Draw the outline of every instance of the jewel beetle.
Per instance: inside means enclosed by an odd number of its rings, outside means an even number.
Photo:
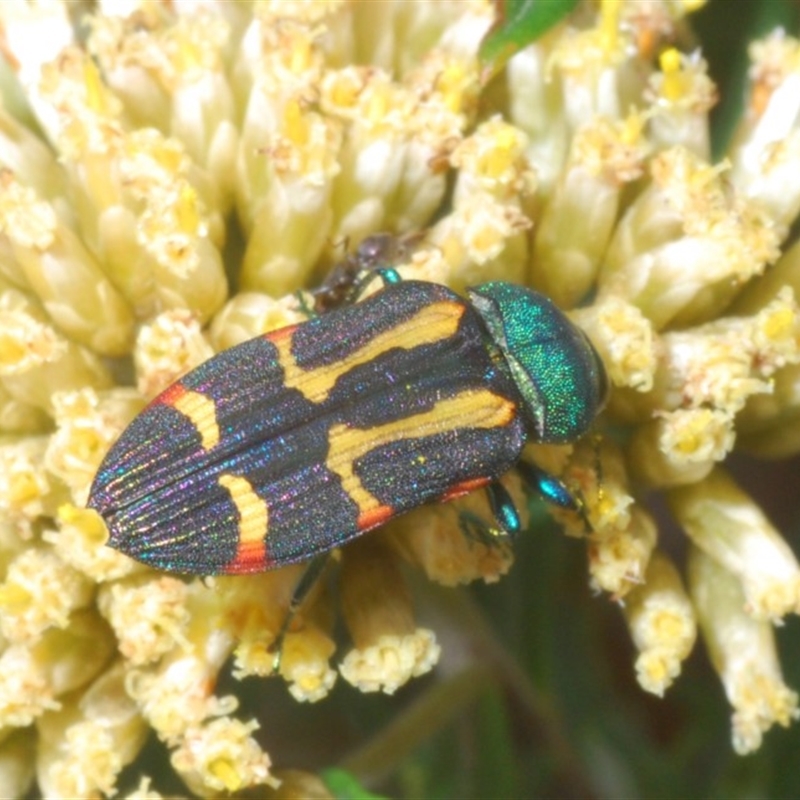
[[[586,336],[544,295],[506,282],[487,282],[469,290],[467,300],[440,284],[402,279],[392,268],[370,273],[381,277],[385,286],[366,299],[250,340],[217,354],[163,391],[132,422],[109,451],[94,480],[88,502],[107,522],[111,546],[160,570],[197,575],[252,573],[313,559],[423,503],[448,500],[485,485],[501,530],[514,534],[520,525],[512,501],[496,480],[518,463],[525,441],[569,443],[585,433],[606,400],[607,382],[602,362]],[[578,503],[559,480],[530,466],[524,475],[550,501],[574,509]]]

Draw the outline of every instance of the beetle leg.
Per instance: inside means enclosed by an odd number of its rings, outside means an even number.
[[[307,301],[306,294],[303,290],[299,290],[293,293],[298,304],[300,312],[304,314],[308,319],[312,319],[320,315],[312,306],[310,306]]]
[[[517,466],[517,470],[529,488],[539,493],[546,501],[564,509],[578,512],[582,504],[568,488],[564,482],[532,463],[520,462]]]
[[[350,295],[350,302],[356,302],[376,277],[382,280],[385,288],[402,282],[401,275],[393,268],[388,267],[373,269],[365,273],[357,280],[352,289]]]
[[[490,525],[482,518],[470,511],[459,511],[459,525],[464,535],[469,539],[475,539],[489,546],[495,546],[504,536],[512,539],[520,532],[521,523],[517,509],[511,496],[502,484],[498,481],[494,481],[485,488],[492,513],[496,526]]]
[[[563,481],[532,463],[519,462],[516,468],[528,487],[539,494],[545,501],[563,509],[571,511],[579,515],[587,528],[587,533],[592,531],[587,515],[585,502],[580,494],[570,490]]]
[[[295,587],[285,616],[277,635],[271,645],[270,650],[274,652],[272,673],[277,674],[280,669],[284,640],[297,613],[322,575],[330,559],[330,551],[315,556],[308,562]]]
[[[505,487],[498,481],[494,481],[485,488],[492,512],[501,532],[512,538],[521,531],[521,521],[513,499]]]

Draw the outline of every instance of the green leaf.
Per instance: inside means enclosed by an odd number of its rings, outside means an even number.
[[[511,56],[541,36],[567,16],[577,6],[578,0],[495,0],[498,11],[498,18],[495,24],[485,36],[478,55],[482,65],[482,79],[484,84],[500,71]]]
[[[355,777],[350,773],[343,769],[329,769],[324,771],[321,776],[327,787],[338,800],[387,800],[384,796],[372,793],[363,788]]]

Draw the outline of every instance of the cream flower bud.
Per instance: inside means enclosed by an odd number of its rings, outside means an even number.
[[[522,280],[528,258],[528,246],[525,233],[532,224],[521,208],[521,200],[535,191],[535,177],[523,153],[525,137],[519,130],[496,118],[486,122],[456,147],[450,161],[460,169],[454,192],[453,211],[437,223],[426,235],[426,241],[438,247],[450,266],[449,282],[457,289],[489,279]]]
[[[737,427],[740,432],[738,443],[747,451],[764,458],[784,458],[793,456],[800,451],[800,365],[790,365],[777,372],[771,383],[772,392],[767,395],[758,395],[751,397],[743,412],[737,417]]]
[[[570,319],[586,332],[601,356],[611,382],[616,387],[626,387],[641,393],[647,392],[652,388],[657,358],[657,341],[650,321],[634,306],[619,298],[609,296],[604,301],[570,312]],[[615,409],[616,394],[611,394],[611,407]]]
[[[567,535],[583,538],[589,535],[590,542],[602,541],[608,537],[614,537],[631,529],[634,502],[629,490],[627,473],[623,452],[609,440],[598,437],[585,437],[572,451],[562,468],[554,467],[539,457],[539,453],[556,450],[557,445],[546,448],[538,445],[528,446],[527,451],[536,454],[535,461],[542,464],[553,474],[560,476],[570,490],[583,504],[583,514],[551,507],[550,514],[562,525]],[[645,540],[651,537],[642,530]]]
[[[800,297],[800,242],[796,242],[784,251],[778,261],[770,269],[747,284],[731,306],[732,313],[743,315],[750,315],[758,313],[781,296],[786,296],[787,289],[792,288],[795,298]]]
[[[59,711],[49,712],[36,722],[40,738],[37,761],[37,778],[40,787],[46,797],[61,798],[89,797],[101,792],[107,796],[114,791],[116,779],[123,767],[135,758],[145,741],[147,729],[135,705],[127,695],[124,688],[124,668],[117,663],[95,680],[83,696],[70,698]]]
[[[536,171],[540,194],[545,197],[549,195],[567,157],[569,143],[560,86],[557,81],[552,80],[549,65],[549,53],[539,40],[515,54],[506,65],[509,111],[508,117],[528,136],[526,155]]]
[[[4,727],[24,727],[30,725],[36,717],[48,710],[57,709],[61,706],[56,699],[54,689],[49,685],[47,667],[27,645],[18,644],[6,647],[0,657],[0,724]]]
[[[225,627],[238,641],[234,654],[234,676],[238,679],[250,675],[271,676],[275,668],[277,654],[274,649],[278,635],[283,629],[297,585],[307,565],[301,564],[288,566],[260,575],[216,578],[217,591],[225,611]],[[289,685],[289,691],[298,701],[314,702],[326,696],[335,683],[336,674],[328,664],[335,650],[335,644],[331,636],[333,618],[320,580],[315,583],[302,605],[291,618],[282,646],[279,661],[279,672]]]
[[[171,758],[171,763],[192,791],[203,797],[217,796],[222,792],[237,792],[249,787],[265,785],[277,786],[277,782],[270,774],[271,761],[251,734],[260,726],[254,721],[247,723],[228,718],[219,718],[199,727],[190,728]]]
[[[212,237],[217,227],[199,191],[200,179],[190,180],[193,168],[179,141],[167,139],[152,127],[125,132],[121,122],[121,103],[102,81],[94,62],[83,52],[74,48],[63,51],[56,64],[46,65],[39,88],[39,98],[49,112],[40,122],[49,130],[80,200],[77,206],[81,231],[91,250],[99,254],[99,262],[139,315],[149,316],[165,308],[187,307],[206,320],[224,300],[226,282],[220,254]]]
[[[704,412],[714,424],[707,431],[709,444],[701,446],[690,444],[690,436],[660,435],[661,446],[669,446],[668,437],[677,442],[684,453],[699,453],[704,448],[715,451],[714,458],[721,458],[733,440],[725,434],[725,426],[731,426],[734,413],[740,411],[750,396],[771,391],[770,378],[782,365],[796,363],[800,355],[800,316],[791,288],[783,287],[773,299],[750,317],[726,317],[692,329],[665,333],[658,342],[658,358],[652,391],[647,394],[626,393],[614,400],[629,414],[643,420],[656,415],[671,425],[675,424],[690,432],[693,426],[701,436],[704,432],[693,423],[692,416]],[[672,415],[673,411],[693,412],[688,420]],[[682,455],[676,450],[675,456],[679,461]]]
[[[659,55],[660,71],[651,75],[645,97],[651,103],[649,136],[658,150],[679,145],[705,159],[710,158],[709,124],[708,112],[717,103],[717,89],[707,74],[707,65],[698,52],[688,55],[681,54],[675,48],[668,48]]]
[[[7,291],[0,296],[0,379],[9,395],[52,413],[52,397],[55,392],[75,390],[87,387],[101,389],[110,386],[112,379],[97,357],[85,349],[61,337],[46,321],[39,307],[21,292]]]
[[[232,90],[223,72],[223,51],[229,40],[229,27],[219,14],[204,12],[179,17],[168,25],[155,18],[150,26],[142,25],[140,15],[147,12],[139,8],[139,13],[123,19],[106,14],[96,16],[87,45],[101,66],[108,84],[124,102],[127,114],[141,126],[155,126],[180,139],[194,162],[210,169],[217,198],[217,211],[227,214],[232,198],[233,167],[238,133],[233,125],[234,112]]]
[[[710,472],[716,462],[723,460],[733,447],[734,440],[733,419],[729,412],[709,408],[694,408],[658,413],[653,421],[637,427],[629,444],[629,468],[638,480],[651,487],[675,486],[694,482],[702,479]]]
[[[0,230],[9,242],[13,263],[21,281],[33,291],[55,324],[73,340],[105,355],[122,355],[129,349],[133,335],[133,310],[103,272],[98,263],[76,234],[60,219],[51,205],[37,197],[31,189],[20,184],[10,172],[4,170],[0,175]]]
[[[189,647],[184,631],[189,621],[189,610],[186,604],[188,593],[187,584],[177,578],[165,575],[155,576],[147,575],[103,585],[98,595],[98,608],[110,624],[117,638],[119,651],[130,664],[137,666],[156,661],[176,645]]]
[[[731,573],[714,557],[694,546],[689,563],[689,583],[692,598],[712,662],[719,675],[733,709],[732,730],[733,748],[740,754],[751,753],[760,746],[763,733],[776,723],[785,727],[799,716],[797,694],[786,686],[782,677],[772,629],[767,620],[757,618],[746,612],[750,602],[743,591],[740,578]]]
[[[156,663],[129,671],[126,680],[126,690],[138,705],[148,722],[167,743],[178,742],[188,730],[212,717],[228,714],[236,708],[238,701],[232,696],[217,697],[212,693],[219,671],[233,649],[232,631],[225,624],[225,606],[212,590],[198,580],[187,586],[185,611],[181,602],[174,597],[161,597],[164,603],[153,606],[149,624],[155,627],[161,623],[171,626],[177,644]],[[160,650],[166,641],[153,639],[155,648]],[[154,652],[142,655],[147,660]],[[181,625],[182,631],[176,631],[176,625]]]
[[[474,70],[465,69],[463,64],[433,57],[423,68],[409,75],[404,85],[387,83],[385,74],[372,71],[353,109],[356,113],[347,129],[340,160],[344,168],[335,185],[335,201],[343,208],[337,226],[338,234],[361,240],[374,230],[414,231],[425,227],[440,205],[447,188],[444,166],[448,155],[461,137],[465,121],[458,111],[469,93],[470,79],[477,80]],[[369,169],[378,169],[378,173],[370,175]]]
[[[496,529],[497,523],[492,514],[485,491],[477,490],[448,504],[431,505],[418,509],[387,525],[386,532],[390,545],[405,558],[423,570],[429,579],[446,586],[454,586],[480,579],[487,583],[494,583],[507,573],[513,562],[513,551],[509,537],[503,532]],[[520,515],[522,529],[526,529],[528,522],[527,504],[519,477],[512,472],[504,477],[502,483],[511,494]]]
[[[606,3],[601,6],[601,18],[598,25],[581,30],[569,29],[557,40],[551,56],[550,66],[559,73],[563,83],[562,98],[565,114],[571,128],[575,129],[597,115],[619,118],[623,109],[623,79],[626,69],[631,69],[631,64],[627,57],[630,50],[630,33],[619,26],[619,14],[622,4],[616,3]]]
[[[0,378],[0,434],[30,434],[43,433],[49,426],[49,419],[42,409],[16,398],[7,391]]]
[[[28,7],[15,3],[3,5],[1,15],[4,38],[8,52],[17,69],[22,83],[27,87],[37,79],[43,63],[51,61],[54,54],[73,40],[74,34],[66,6],[50,5],[42,7]]]
[[[60,218],[67,224],[71,224],[75,215],[67,198],[66,177],[59,165],[51,149],[28,127],[17,120],[10,112],[8,105],[9,98],[4,96],[4,108],[0,110],[0,164],[14,176],[21,186],[30,187],[35,195],[49,202]],[[52,50],[47,58],[52,58]],[[4,28],[8,35],[8,28]]]
[[[437,207],[446,189],[445,176],[435,170],[436,158],[449,151],[454,136],[458,136],[459,126],[430,83],[416,87],[402,85],[392,81],[387,73],[373,70],[368,72],[358,94],[353,97],[353,107],[346,112],[350,118],[342,140],[342,150],[338,157],[342,172],[336,178],[332,200],[338,211],[335,226],[336,234],[359,241],[372,231],[384,229],[412,230],[423,227],[433,209]],[[420,96],[428,95],[425,103],[420,102]]]
[[[736,419],[740,445],[746,450],[767,458],[779,458],[793,455],[800,450],[800,368],[796,363],[796,352],[800,347],[797,343],[797,327],[800,316],[795,303],[789,304],[780,301],[791,296],[790,287],[796,299],[800,294],[800,244],[795,244],[787,250],[778,262],[762,276],[748,285],[735,301],[733,311],[738,313],[766,315],[765,322],[772,321],[772,325],[763,327],[766,334],[785,330],[789,335],[780,337],[789,344],[793,330],[795,335],[794,353],[787,351],[779,351],[787,365],[777,369],[769,384],[769,393],[750,397],[745,408]],[[772,365],[779,368],[779,364],[773,357]]]
[[[215,350],[220,351],[241,343],[254,337],[286,326],[303,322],[308,318],[302,313],[297,299],[293,294],[277,300],[267,295],[253,292],[243,292],[233,297],[215,316],[209,332],[209,337]]]
[[[536,177],[525,157],[526,136],[522,131],[495,116],[479,126],[473,134],[459,143],[450,155],[451,166],[460,171],[455,189],[454,203],[458,205],[460,199],[467,197],[477,191],[486,192],[505,202],[515,199],[526,193],[532,194],[536,187]]]
[[[136,571],[142,571],[144,567],[118,551],[105,546],[108,536],[106,525],[96,512],[65,503],[57,511],[58,531],[47,530],[43,534],[43,539],[57,548],[59,557],[96,581],[117,579]]]
[[[697,629],[693,608],[676,568],[664,554],[655,552],[649,562],[641,584],[633,588],[625,597],[623,608],[632,639],[639,653],[635,665],[638,680],[643,689],[661,697],[680,673],[682,663],[689,655],[696,639]]]
[[[60,699],[63,695],[87,684],[106,664],[114,649],[113,636],[101,618],[92,609],[74,613],[67,629],[48,628],[36,642],[10,645],[0,655],[0,726],[24,727],[29,724],[45,711],[60,708]]]
[[[164,741],[172,745],[178,742],[190,727],[200,724],[203,720],[229,713],[236,709],[238,702],[232,694],[219,698],[209,692],[215,678],[219,663],[212,666],[206,664],[196,656],[182,656],[173,651],[156,670],[130,670],[126,682],[126,691],[134,700],[149,724]]]
[[[198,319],[188,311],[176,309],[159,315],[152,323],[142,326],[136,341],[134,360],[137,376],[137,388],[144,397],[150,399],[192,369],[200,365],[214,354],[203,333]]]
[[[630,524],[623,530],[608,530],[596,535],[590,536],[588,548],[590,576],[593,588],[606,591],[616,598],[622,598],[646,580],[645,574],[657,540],[657,532],[655,523],[648,513],[635,505],[630,514]]]
[[[0,444],[0,508],[8,521],[14,524],[20,537],[24,539],[31,539],[33,532],[33,525],[41,516],[52,513],[58,505],[64,499],[63,488],[49,477],[44,468],[44,463],[47,441],[46,437],[28,437],[17,442]]]
[[[489,279],[501,279],[521,282],[528,256],[528,248],[524,233],[532,226],[529,219],[515,204],[504,204],[488,193],[475,193],[462,201],[461,205],[442,219],[427,232],[426,241],[439,248],[450,269],[448,282],[456,288],[478,284]]]
[[[27,549],[10,563],[4,580],[0,586],[0,632],[11,642],[33,641],[48,627],[66,628],[72,611],[88,606],[93,598],[93,587],[88,578],[63,562],[51,548]]]
[[[49,439],[43,462],[48,471],[62,480],[71,489],[73,502],[84,503],[92,481],[107,450],[123,429],[143,407],[143,402],[138,393],[130,389],[120,388],[98,393],[89,388],[79,391],[61,392],[54,395],[52,399],[57,430]]]
[[[240,217],[250,235],[242,269],[242,287],[247,290],[260,290],[279,297],[300,287],[309,275],[331,232],[333,216],[330,206],[334,175],[340,170],[335,158],[340,148],[341,133],[339,126],[310,109],[301,97],[291,98],[282,103],[273,98],[259,85],[253,91],[245,118],[237,172],[237,203]]]
[[[749,107],[737,133],[731,153],[733,164],[731,178],[740,190],[768,210],[782,237],[800,212],[800,190],[794,177],[800,167],[800,76],[796,68],[800,46],[797,39],[779,30],[762,40],[754,42],[748,47],[751,61]]]
[[[280,674],[289,685],[289,691],[298,702],[317,702],[329,694],[335,683],[338,674],[330,667],[330,661],[337,647],[331,636],[330,625],[323,628],[311,620],[306,622],[300,630],[288,633],[285,639],[281,657]],[[271,660],[274,661],[274,653]]]
[[[417,627],[413,632],[401,635],[393,634],[383,634],[367,646],[354,648],[346,655],[340,666],[340,671],[344,679],[363,692],[381,691],[387,694],[392,694],[412,678],[420,676],[430,671],[438,662],[441,650],[433,631]]]
[[[36,749],[38,744],[38,740],[32,728],[25,728],[4,737],[0,745],[0,796],[9,798],[26,796],[29,792],[35,776]]]
[[[694,544],[740,582],[745,601],[744,610],[755,619],[777,622],[787,613],[800,613],[800,565],[788,545],[749,496],[743,492],[720,467],[701,482],[672,490],[667,497],[674,515]]]
[[[709,166],[681,147],[661,152],[651,163],[652,183],[632,204],[618,225],[607,252],[599,281],[600,302],[609,294],[620,296],[638,306],[658,329],[668,325],[684,325],[709,318],[727,305],[739,284],[762,271],[778,254],[779,235],[758,206],[739,196],[732,195],[718,168]]]
[[[405,280],[422,280],[437,283],[445,283],[450,273],[450,267],[440,249],[434,245],[427,246],[427,243],[421,243],[407,261],[399,266],[398,271]]]
[[[534,248],[529,267],[531,285],[545,293],[562,307],[570,308],[582,300],[593,286],[616,221],[621,194],[626,184],[640,178],[648,146],[643,136],[644,122],[640,115],[634,114],[619,122],[599,117],[588,122],[575,132],[567,162],[546,202],[535,232]]]
[[[343,613],[355,644],[355,649],[348,653],[340,667],[341,676],[362,691],[381,691],[391,694],[410,679],[428,672],[438,660],[440,649],[432,632],[417,627],[414,621],[409,594],[396,563],[378,543],[368,540],[358,540],[343,554],[342,577],[342,593]]]

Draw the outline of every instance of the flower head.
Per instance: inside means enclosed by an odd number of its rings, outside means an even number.
[[[392,692],[433,669],[449,645],[434,619],[418,621],[417,572],[446,587],[477,580],[496,582],[512,568],[513,549],[483,491],[412,512],[337,551],[298,610],[292,604],[302,567],[211,579],[165,575],[107,548],[104,522],[85,507],[94,475],[109,447],[145,404],[196,365],[236,343],[307,320],[314,287],[347,249],[381,230],[409,239],[392,265],[403,279],[445,283],[456,291],[493,279],[525,284],[548,295],[584,330],[603,361],[613,389],[595,436],[562,447],[530,441],[522,457],[560,477],[580,500],[581,513],[553,512],[569,535],[586,540],[588,584],[620,605],[637,654],[632,672],[646,691],[662,696],[678,676],[700,633],[731,706],[734,748],[743,754],[759,747],[765,730],[798,717],[797,696],[784,682],[772,627],[800,609],[800,571],[790,544],[722,464],[737,445],[762,456],[800,453],[800,247],[786,245],[800,209],[800,43],[781,32],[751,44],[747,109],[723,161],[711,161],[708,113],[718,95],[700,50],[677,50],[691,2],[584,3],[576,14],[509,59],[503,77],[484,87],[477,50],[496,13],[490,0],[349,2],[276,0],[258,3],[101,3],[74,27],[67,3],[0,4],[0,26],[7,65],[0,135],[0,749],[10,777],[0,776],[0,794],[69,797],[110,795],[152,731],[169,751],[172,768],[196,795],[276,790],[279,781],[264,748],[271,714],[241,701],[242,678],[266,679],[277,667],[297,701],[315,702],[329,694],[339,676],[362,692]],[[647,494],[663,491],[690,553],[683,564]],[[513,469],[501,482],[527,526],[526,489]],[[285,792],[312,792],[305,777],[286,773]],[[440,673],[478,657],[450,641],[458,655]],[[160,797],[144,775],[130,797]]]

